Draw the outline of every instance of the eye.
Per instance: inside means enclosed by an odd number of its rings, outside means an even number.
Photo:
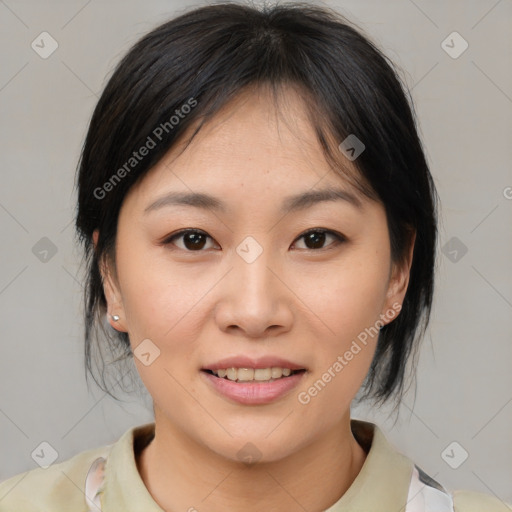
[[[164,240],[163,243],[164,245],[173,244],[176,239],[182,239],[183,243],[182,246],[176,245],[181,249],[191,252],[199,252],[205,247],[207,239],[214,240],[204,232],[200,230],[191,229],[187,229],[179,232]]]
[[[173,244],[183,250],[190,252],[200,252],[207,244],[208,239],[213,240],[208,234],[203,231],[195,229],[186,229],[174,234],[163,241],[163,245]],[[314,250],[325,249],[324,244],[329,237],[333,238],[335,243],[328,244],[336,246],[347,240],[343,235],[329,230],[316,228],[300,235],[296,240],[304,239],[305,249]],[[175,243],[176,240],[182,240],[182,245]],[[212,247],[205,247],[207,249]]]
[[[323,246],[326,240],[330,237],[334,239],[335,241],[332,245],[336,246],[347,240],[343,235],[329,230],[315,228],[299,236],[297,240],[303,239],[307,249],[313,250],[326,249]]]

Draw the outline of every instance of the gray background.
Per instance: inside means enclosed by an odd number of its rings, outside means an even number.
[[[512,4],[510,0],[452,1],[401,0],[389,1],[325,1],[355,22],[404,70],[404,78],[413,92],[422,137],[442,202],[437,287],[432,322],[422,349],[415,393],[408,393],[396,423],[387,410],[373,411],[364,406],[353,410],[353,416],[377,422],[395,445],[446,487],[480,490],[512,503],[512,192],[511,151],[512,99]],[[76,163],[92,110],[111,70],[131,44],[157,24],[199,2],[171,1],[54,1],[0,0],[0,113],[1,119],[0,186],[0,329],[2,353],[0,360],[0,480],[37,466],[30,454],[44,440],[57,449],[59,462],[83,450],[113,442],[129,427],[153,420],[148,396],[129,396],[120,404],[96,389],[87,390],[83,368],[80,255],[73,242],[74,176]],[[30,45],[45,30],[59,43],[56,51],[44,60]],[[456,30],[470,46],[455,59],[441,47],[444,40]],[[58,249],[44,258],[35,246],[45,236]],[[462,48],[460,40],[448,41],[453,54]],[[461,465],[464,449],[469,456]]]

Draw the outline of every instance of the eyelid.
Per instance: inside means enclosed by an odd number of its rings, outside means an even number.
[[[336,239],[336,242],[331,244],[326,247],[318,249],[303,249],[312,252],[321,252],[327,250],[333,246],[335,247],[342,243],[347,241],[347,237],[341,233],[330,229],[317,227],[319,228],[311,228],[303,232],[294,240],[293,245],[299,240],[311,233],[321,233],[330,235]],[[172,244],[173,240],[177,239],[186,234],[193,233],[203,235],[214,241],[213,237],[201,229],[195,228],[185,228],[165,237],[161,242],[164,246]],[[194,251],[178,248],[184,252],[195,253],[206,252],[203,250]]]
[[[212,240],[215,240],[209,234],[202,230],[197,228],[185,228],[165,237],[160,243],[165,246],[171,245],[174,240],[183,236],[190,233],[198,234],[203,235]],[[204,250],[197,251],[193,251],[185,250],[178,248],[179,249],[189,253],[196,252],[204,252]]]
[[[294,244],[299,240],[306,236],[310,233],[321,233],[332,236],[335,240],[335,242],[330,244],[325,247],[318,249],[304,249],[313,252],[320,252],[325,251],[338,246],[338,245],[347,241],[347,237],[341,233],[330,229],[324,228],[312,228],[302,233],[297,237],[293,243]]]

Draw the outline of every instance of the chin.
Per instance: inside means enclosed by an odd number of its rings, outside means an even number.
[[[207,440],[207,446],[218,455],[223,458],[238,463],[242,463],[248,466],[257,463],[271,463],[281,461],[296,452],[300,448],[294,444],[291,444],[289,436],[277,435],[272,439],[260,432],[253,434],[247,433],[246,435],[228,439],[223,443],[211,443],[212,439]]]

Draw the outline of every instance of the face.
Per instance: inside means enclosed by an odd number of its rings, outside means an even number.
[[[281,117],[276,117],[271,100],[262,92],[252,91],[239,96],[200,131],[188,148],[180,155],[177,145],[128,193],[121,209],[117,232],[115,278],[111,268],[104,267],[104,287],[110,313],[121,316],[112,326],[128,333],[141,378],[153,398],[157,423],[226,458],[240,459],[239,449],[249,441],[257,447],[263,460],[278,460],[322,438],[348,420],[351,402],[368,371],[375,350],[378,328],[396,318],[407,288],[410,260],[402,268],[392,266],[387,222],[384,207],[359,195],[327,163],[298,96],[287,94]],[[170,193],[213,195],[215,203],[192,204],[171,200]],[[322,191],[343,191],[329,200],[292,201],[291,197]]]

